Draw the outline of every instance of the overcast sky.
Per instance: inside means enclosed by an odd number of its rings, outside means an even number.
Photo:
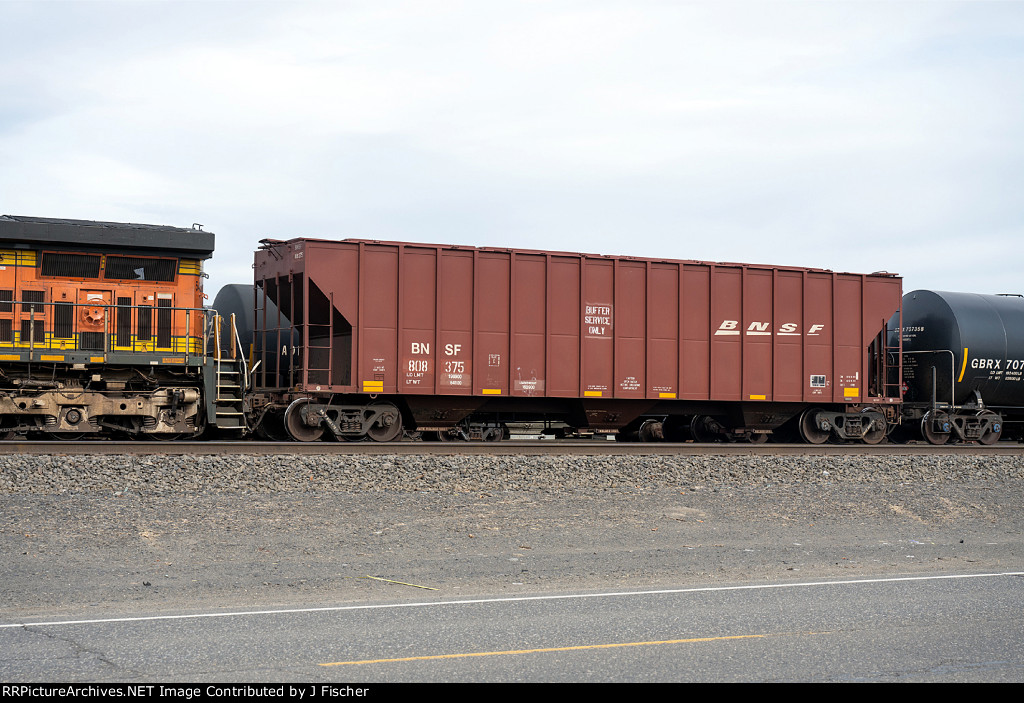
[[[859,272],[886,270],[904,275],[904,288],[1024,293],[1024,2],[679,2],[648,0],[440,0],[328,2],[0,2],[0,213],[206,227],[217,234],[218,253],[208,265],[210,301],[222,284],[251,281],[252,252],[260,238],[351,237],[816,267]]]

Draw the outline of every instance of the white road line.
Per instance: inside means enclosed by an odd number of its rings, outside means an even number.
[[[158,621],[287,614],[430,607],[508,602],[515,602],[654,595],[755,590],[800,588],[919,581],[1012,577],[1024,576],[1024,572],[994,573],[864,579],[852,580],[735,586],[682,588],[675,589],[533,596],[503,597],[442,601],[302,608],[152,616],[147,616],[0,624],[0,629],[127,622]]]

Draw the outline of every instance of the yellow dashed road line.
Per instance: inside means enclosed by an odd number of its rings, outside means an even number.
[[[476,657],[496,656],[573,651],[630,647],[665,645],[719,641],[763,638],[799,634],[823,634],[821,633],[779,633],[775,634],[761,634],[683,639],[658,641],[602,644],[549,648],[449,654],[385,659],[364,660],[324,663],[319,666],[337,666],[436,660]]]

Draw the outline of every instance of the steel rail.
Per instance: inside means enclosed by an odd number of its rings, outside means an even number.
[[[919,444],[844,445],[766,444],[629,443],[580,440],[435,443],[410,441],[388,442],[281,442],[209,441],[201,442],[77,441],[40,441],[8,440],[0,442],[0,452],[8,454],[37,455],[295,455],[480,455],[684,456],[923,456],[1024,456],[1024,443],[1008,442],[988,446],[968,444],[941,445]]]

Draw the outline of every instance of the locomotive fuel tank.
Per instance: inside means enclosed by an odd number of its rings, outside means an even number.
[[[917,290],[903,296],[902,331],[904,358],[904,379],[907,385],[905,400],[909,402],[931,402],[934,389],[936,402],[962,405],[976,399],[976,391],[988,407],[1024,407],[1024,297],[1016,295],[988,295],[969,293]]]

